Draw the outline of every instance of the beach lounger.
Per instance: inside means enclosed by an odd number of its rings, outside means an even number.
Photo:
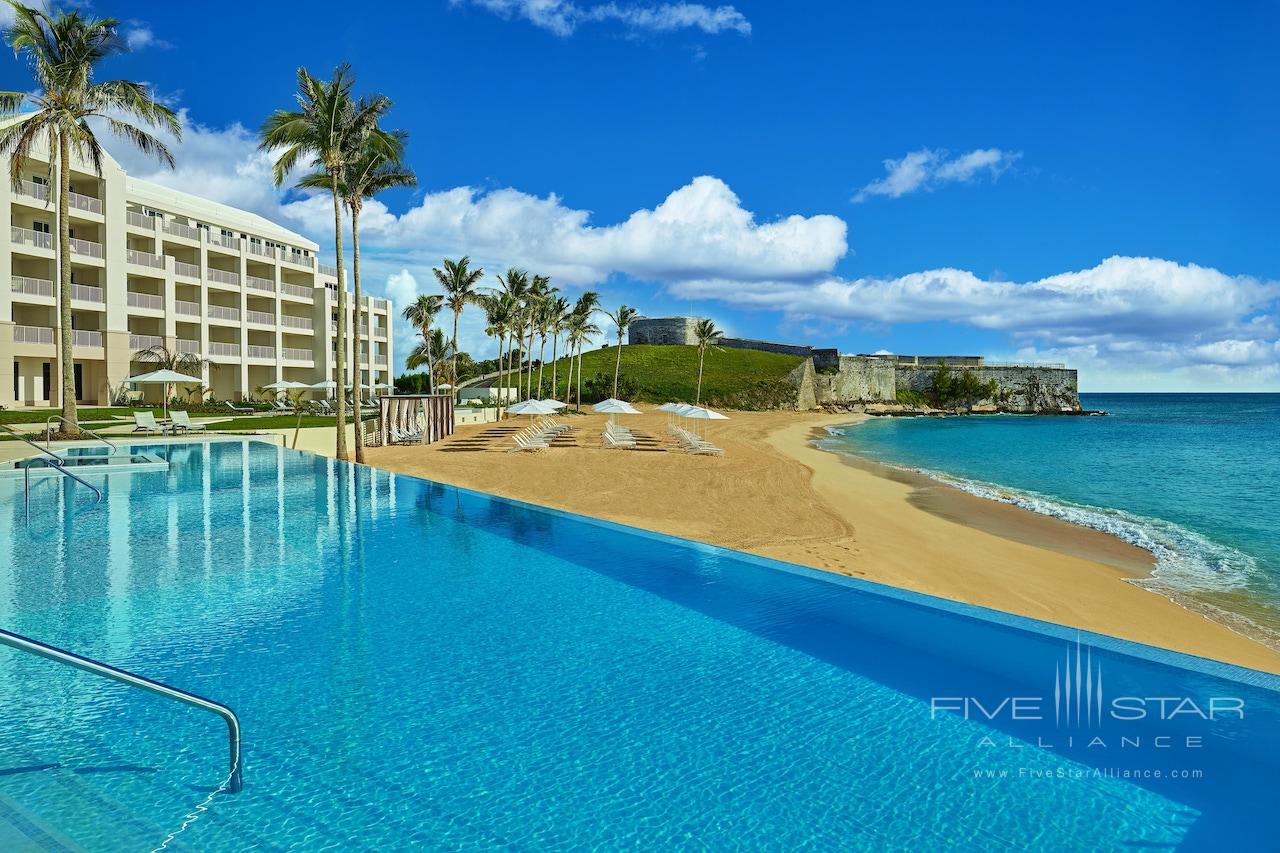
[[[230,401],[225,401],[226,405],[234,412],[243,414],[248,413],[253,413],[254,409],[251,407],[237,407]]]
[[[626,437],[612,434],[607,429],[602,435],[602,444],[605,449],[635,449],[637,444],[634,438]]]
[[[166,430],[156,421],[153,412],[148,411],[134,412],[135,427],[132,432],[144,432],[150,434],[158,433],[164,434]]]
[[[204,424],[198,424],[191,421],[188,412],[184,410],[170,411],[170,415],[174,432],[181,430],[190,432],[195,431],[203,432],[206,428]]]
[[[294,408],[292,405],[279,400],[274,400],[271,402],[272,410],[278,412],[291,414],[295,412]]]
[[[508,448],[508,452],[539,451],[548,449],[549,444],[536,438],[530,437],[520,433],[514,435],[514,447]]]

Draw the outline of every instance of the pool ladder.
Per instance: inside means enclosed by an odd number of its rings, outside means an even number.
[[[238,717],[232,709],[222,704],[89,658],[4,630],[0,629],[1,644],[88,672],[212,713],[223,719],[227,726],[229,743],[229,775],[224,787],[231,793],[239,793],[243,786],[241,762],[241,735]]]
[[[20,432],[4,424],[0,424],[0,429],[32,447],[42,455],[22,462],[24,474],[24,511],[26,524],[30,522],[30,471],[33,463],[40,462],[47,467],[55,470],[65,477],[92,491],[95,497],[95,505],[102,500],[101,490],[65,468],[63,459],[47,449],[43,448]]]

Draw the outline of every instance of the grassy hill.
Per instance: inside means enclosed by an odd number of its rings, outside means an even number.
[[[795,391],[785,377],[804,361],[800,357],[750,350],[725,348],[707,351],[704,368],[702,402],[708,406],[741,409],[770,409],[794,404]],[[670,401],[690,402],[694,401],[697,381],[698,354],[695,346],[625,345],[623,349],[618,397],[641,402],[660,403]],[[616,347],[588,351],[583,354],[583,403],[611,396]],[[568,359],[560,359],[557,369],[559,387],[552,394],[557,399],[568,400],[566,385]],[[552,366],[548,362],[544,375],[544,394],[550,385]]]

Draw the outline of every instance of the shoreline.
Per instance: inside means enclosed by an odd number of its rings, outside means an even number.
[[[378,467],[838,573],[883,584],[1280,674],[1280,652],[1140,585],[1155,565],[1154,555],[1103,532],[974,495],[924,476],[814,446],[814,430],[859,421],[859,415],[782,412],[734,412],[710,428],[710,439],[725,448],[725,458],[695,457],[668,451],[665,414],[651,411],[626,419],[626,424],[658,441],[649,451],[601,450],[598,436],[606,418],[597,415],[569,416],[574,444],[534,454],[508,454],[512,422],[463,427],[452,437],[434,445],[370,448],[367,461]]]

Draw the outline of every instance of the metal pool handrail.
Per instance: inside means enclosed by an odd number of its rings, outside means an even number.
[[[222,718],[228,728],[230,771],[226,786],[229,793],[239,793],[243,787],[241,761],[241,735],[238,717],[232,709],[222,704],[118,668],[0,628],[0,643],[57,662],[61,663],[207,711]]]
[[[59,422],[66,426],[70,424],[65,418],[55,415],[46,418],[46,445],[51,448],[52,438],[52,426],[55,422]],[[96,432],[77,424],[79,431],[88,434],[109,447],[113,450],[119,450],[118,445]]]
[[[43,462],[46,466],[54,469],[66,477],[91,490],[95,496],[95,504],[100,503],[102,496],[101,490],[66,469],[63,464],[64,460],[31,440],[21,433],[4,424],[0,424],[1,429],[37,450],[42,456],[35,459],[28,460],[23,464],[24,476],[24,509],[27,523],[29,520],[30,476],[31,464],[37,461]]]

